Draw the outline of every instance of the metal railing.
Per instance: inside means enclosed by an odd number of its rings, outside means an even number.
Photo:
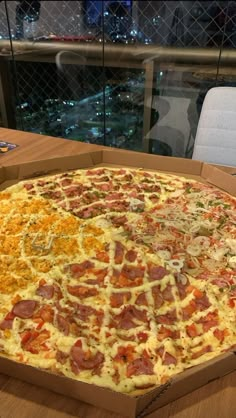
[[[151,125],[152,110],[150,104],[153,95],[154,81],[156,71],[166,65],[175,64],[175,69],[178,64],[183,72],[186,65],[188,70],[201,66],[216,69],[220,58],[221,66],[233,68],[236,62],[236,50],[233,49],[220,51],[220,49],[214,48],[187,48],[165,47],[149,45],[129,45],[107,44],[104,48],[98,43],[79,43],[52,41],[35,42],[29,41],[12,41],[13,54],[8,40],[0,40],[0,58],[0,91],[1,89],[0,110],[4,127],[16,128],[15,109],[10,99],[12,96],[12,85],[9,75],[9,67],[12,63],[12,55],[16,63],[19,62],[55,63],[57,55],[64,50],[68,53],[61,55],[61,64],[78,66],[117,67],[144,69],[145,75],[143,109],[143,131],[142,135],[143,141],[143,151],[149,151],[149,133]]]

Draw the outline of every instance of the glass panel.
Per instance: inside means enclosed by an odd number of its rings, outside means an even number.
[[[229,48],[235,48],[235,1],[202,1],[112,0],[56,1],[22,0],[18,1],[7,1],[8,21],[4,2],[0,2],[1,19],[0,24],[0,54],[1,81],[4,73],[8,73],[8,82],[4,83],[6,94],[2,96],[1,112],[5,112],[4,125],[30,131],[111,146],[160,154],[191,158],[200,111],[206,92],[218,83],[235,84],[235,77],[230,60],[234,60],[234,52],[226,53]],[[11,52],[9,37],[14,44]],[[14,98],[14,103],[10,106],[9,98]]]
[[[0,126],[8,126],[15,127],[15,120],[13,116],[14,114],[16,104],[13,98],[15,89],[14,80],[11,75],[13,68],[11,60],[9,62],[9,57],[11,57],[11,49],[9,32],[10,30],[9,19],[7,19],[6,13],[5,2],[0,2]]]
[[[125,63],[131,70],[135,65],[139,69],[131,77],[133,83],[139,85],[140,94],[137,100],[131,93],[130,80],[120,78],[120,89],[126,92],[127,102],[119,102],[119,112],[120,116],[129,106],[135,108],[138,121],[137,104],[143,103],[143,126],[139,133],[135,132],[132,138],[132,144],[128,139],[117,146],[136,149],[163,155],[170,155],[180,157],[191,157],[201,106],[207,90],[216,84],[216,71],[219,59],[224,30],[225,13],[227,8],[227,2],[217,1],[133,1],[131,5],[131,11],[126,7],[126,16],[131,14],[132,22],[120,36],[119,42],[123,41],[122,50],[117,44],[105,43],[105,64],[112,55],[112,49],[116,47],[116,66],[122,67]],[[105,35],[109,38],[113,28],[104,25]],[[120,24],[122,17],[116,16],[116,28],[120,29]],[[203,72],[214,74],[211,78],[202,77]],[[134,47],[129,44],[131,35]]]
[[[95,34],[87,25],[84,15],[83,1],[22,1],[20,2],[7,2],[10,20],[12,39],[18,41],[13,43],[13,48],[15,60],[15,78],[18,86],[14,93],[18,96],[19,105],[15,108],[16,125],[18,129],[44,134],[89,142],[97,142],[97,137],[104,138],[104,120],[103,89],[104,82],[102,54],[101,29],[99,23]],[[99,129],[94,129],[93,124],[95,104],[99,101],[100,105],[99,111]],[[95,54],[89,47],[97,35]],[[99,32],[99,39],[96,32]]]

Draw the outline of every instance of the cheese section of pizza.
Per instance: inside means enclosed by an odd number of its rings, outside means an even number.
[[[136,389],[152,387],[163,383],[181,371],[215,357],[236,346],[236,199],[211,186],[177,176],[135,169],[96,168],[87,170],[78,170],[18,183],[0,193],[0,351],[3,356],[76,379],[132,394]]]

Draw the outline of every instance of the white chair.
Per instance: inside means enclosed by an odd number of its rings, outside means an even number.
[[[216,87],[209,90],[204,100],[201,112],[197,130],[192,158],[196,160],[223,165],[236,166],[236,87]]]

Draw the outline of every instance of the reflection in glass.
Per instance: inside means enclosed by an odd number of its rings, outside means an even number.
[[[76,140],[158,154],[191,158],[200,111],[206,92],[217,84],[235,85],[234,68],[224,64],[224,48],[236,48],[236,6],[234,1],[161,1],[155,0],[63,1],[6,1],[9,14],[9,26],[6,18],[4,2],[0,2],[0,59],[14,81],[11,86],[14,98],[12,115],[17,127],[29,131]],[[13,50],[5,45],[9,38],[13,41]],[[4,97],[1,103],[1,112],[6,112]],[[4,123],[11,124],[10,118],[6,118]],[[14,53],[14,66],[10,65]]]

